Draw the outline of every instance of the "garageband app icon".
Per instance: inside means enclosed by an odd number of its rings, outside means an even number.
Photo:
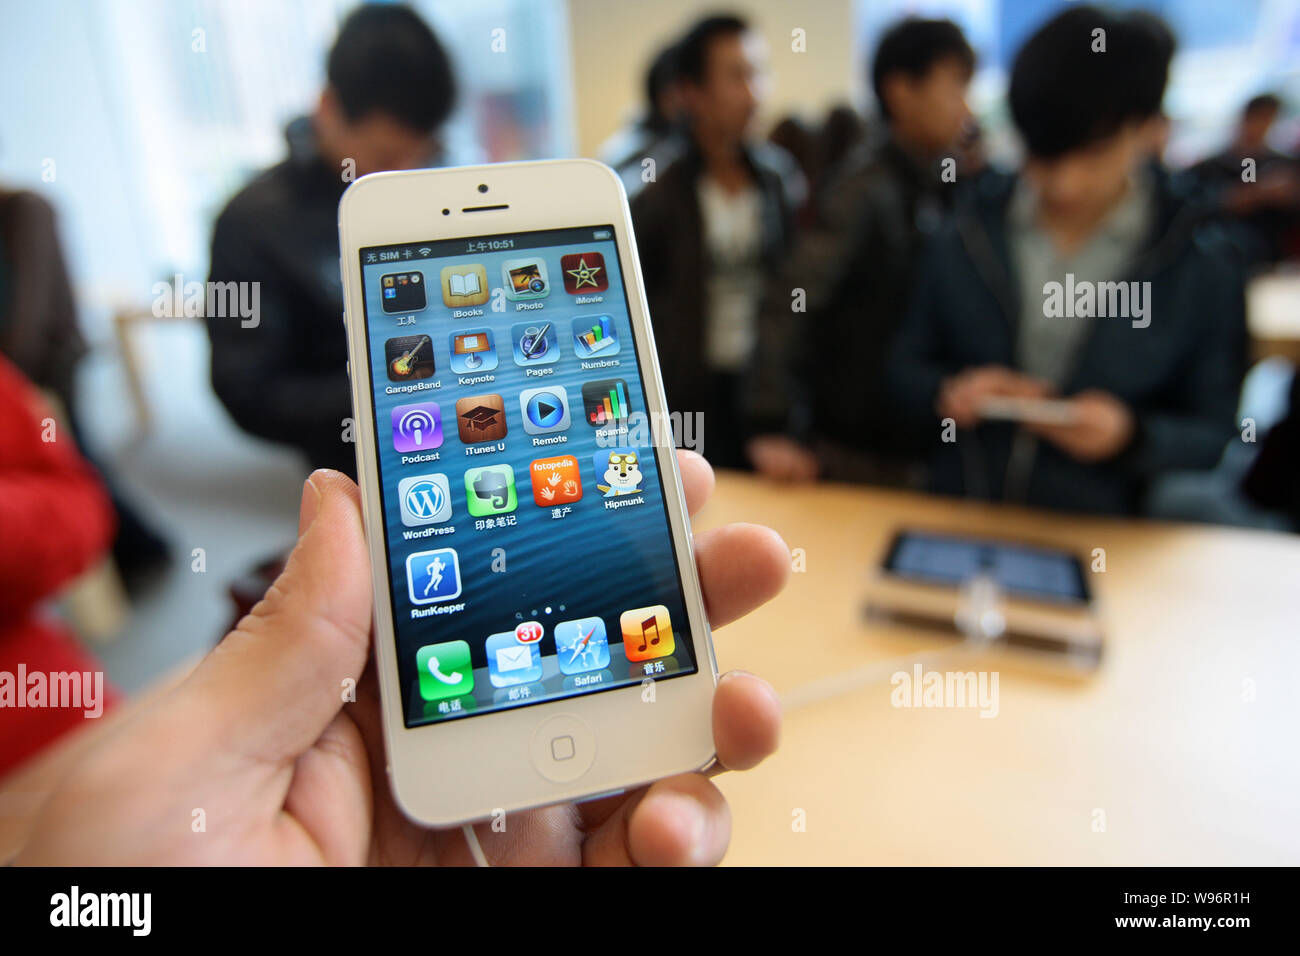
[[[489,667],[489,679],[494,687],[501,688],[535,682],[541,679],[543,674],[540,650],[536,643],[520,643],[513,632],[502,632],[488,637],[485,644]]]
[[[443,474],[429,474],[404,478],[399,482],[398,493],[402,521],[408,528],[444,522],[450,519],[452,514],[451,496],[448,478]]]
[[[625,447],[598,450],[593,457],[594,472],[597,478],[597,488],[605,498],[617,497],[642,492],[644,485],[644,476],[641,469],[640,456],[637,450]]]
[[[572,332],[576,356],[583,359],[616,355],[620,350],[619,340],[615,330],[612,316],[604,314],[573,319]]]
[[[667,607],[658,605],[625,611],[619,619],[625,654],[630,663],[669,656],[675,651],[674,637]]]
[[[597,252],[585,252],[561,256],[561,266],[565,291],[574,295],[606,291],[608,287],[608,279],[602,254]]]
[[[608,666],[610,662],[608,639],[603,619],[596,616],[561,622],[555,626],[554,634],[558,663],[562,673],[570,675],[599,670]]]
[[[554,323],[547,321],[515,323],[511,328],[514,358],[517,365],[526,367],[554,363],[560,358],[558,336]]]
[[[507,425],[503,397],[498,394],[486,394],[461,398],[456,402],[456,409],[459,438],[466,443],[475,443],[499,441],[507,436]]]
[[[427,335],[414,335],[391,338],[385,341],[385,352],[388,380],[397,382],[431,377],[436,371],[432,339]]]
[[[391,413],[393,446],[398,452],[409,453],[436,449],[444,442],[440,408],[433,401],[396,406]]]
[[[585,416],[588,424],[595,428],[602,428],[626,424],[629,412],[626,381],[610,379],[584,383],[582,389]]]
[[[444,305],[451,309],[482,305],[488,301],[490,291],[488,285],[486,270],[482,264],[472,263],[468,264],[446,266],[441,271],[442,296]]]
[[[535,504],[542,507],[547,507],[575,502],[582,498],[582,490],[580,472],[577,459],[570,454],[556,457],[537,459],[530,463],[530,476]]]
[[[424,605],[452,600],[461,594],[461,583],[457,553],[451,547],[415,553],[408,556],[406,563],[408,582],[408,596],[413,604]]]
[[[563,431],[569,428],[571,423],[567,393],[563,386],[551,386],[542,388],[526,389],[519,396],[521,412],[525,432],[529,434],[542,434]]]
[[[492,332],[485,328],[450,334],[450,364],[452,371],[462,374],[491,371],[497,368],[498,360]]]
[[[504,261],[502,267],[502,278],[507,297],[512,300],[532,300],[547,297],[550,293],[549,281],[545,261],[539,257],[528,257]]]
[[[380,282],[382,309],[387,314],[422,311],[427,307],[426,291],[422,273],[417,271],[381,275]]]
[[[517,507],[517,495],[513,468],[507,464],[468,469],[464,477],[468,511],[471,516],[482,517],[504,514],[515,511]]]

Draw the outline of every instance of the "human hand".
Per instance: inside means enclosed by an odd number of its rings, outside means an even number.
[[[819,466],[816,456],[801,444],[783,435],[765,435],[753,438],[747,443],[746,450],[748,457],[758,473],[766,477],[781,481],[806,482],[816,478]]]
[[[357,487],[339,472],[317,471],[304,487],[299,540],[283,573],[260,602],[178,688],[135,716],[87,755],[47,800],[17,861],[28,864],[464,864],[472,861],[461,831],[420,828],[402,815],[389,794],[376,682],[370,661],[371,583]],[[494,864],[711,864],[721,860],[730,837],[730,816],[724,798],[702,772],[662,779],[649,787],[580,805],[560,805],[510,815],[505,832],[475,827],[485,855]],[[737,524],[695,535],[696,556],[707,609],[715,628],[745,615],[780,591],[789,572],[788,552],[778,535],[761,526]],[[714,695],[713,728],[719,764],[730,770],[750,769],[776,749],[781,707],[771,687],[751,674],[724,674]],[[697,454],[680,452],[682,478],[690,511],[702,506],[713,486],[712,470]],[[343,685],[359,678],[356,703],[343,707]]]
[[[1050,441],[1076,460],[1092,463],[1110,459],[1122,452],[1132,439],[1137,424],[1127,405],[1111,394],[1100,390],[1086,390],[1067,400],[1074,412],[1070,424],[1025,424],[1026,429]]]
[[[936,401],[936,411],[941,419],[950,418],[961,428],[973,427],[981,421],[980,406],[988,397],[1047,398],[1052,390],[1048,383],[1002,366],[986,365],[966,369],[942,382]]]

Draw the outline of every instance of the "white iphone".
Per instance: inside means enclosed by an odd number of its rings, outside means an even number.
[[[352,183],[340,203],[340,230],[358,470],[375,592],[374,636],[392,792],[407,816],[426,825],[451,825],[534,806],[604,795],[708,764],[714,756],[710,717],[716,667],[625,194],[615,173],[595,161],[569,160],[375,174]]]

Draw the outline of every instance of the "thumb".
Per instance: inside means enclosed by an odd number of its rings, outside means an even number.
[[[371,577],[356,485],[341,473],[322,470],[314,472],[304,485],[299,539],[284,569],[260,601],[219,644],[190,678],[193,692],[225,746],[247,756],[276,761],[292,759],[314,744],[342,707],[346,689],[360,678],[368,653],[371,622]]]

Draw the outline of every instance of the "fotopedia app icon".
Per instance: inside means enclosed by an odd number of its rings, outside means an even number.
[[[406,453],[424,451],[437,448],[444,442],[440,409],[436,403],[428,402],[395,406],[392,412],[392,433],[394,448],[399,452]]]

